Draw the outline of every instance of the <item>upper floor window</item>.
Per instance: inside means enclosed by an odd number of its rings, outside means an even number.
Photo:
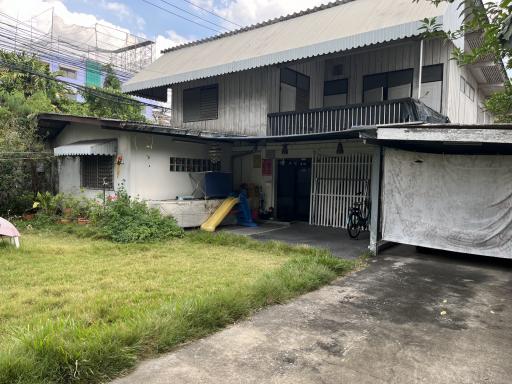
[[[59,72],[63,73],[62,74],[61,76],[66,78],[73,79],[77,79],[77,74],[78,74],[77,70],[64,66],[59,66]]]
[[[114,156],[80,156],[81,176],[81,187],[93,189],[102,189],[104,188],[110,190],[113,188],[114,169]]]
[[[364,76],[363,81],[363,102],[366,103],[377,102],[387,100],[394,100],[404,98],[412,97],[413,77],[413,69],[407,69],[396,71],[376,74]]]
[[[297,111],[304,111],[309,109],[310,87],[310,78],[305,75],[288,68],[282,68],[280,74],[281,79],[280,82],[280,112]]]
[[[189,122],[218,119],[218,84],[204,86],[193,88],[183,90],[183,122]]]
[[[348,79],[342,79],[340,80],[332,80],[324,82],[324,107],[342,106],[347,104],[348,86]]]
[[[441,113],[442,104],[443,80],[443,64],[439,64],[435,65],[424,66],[422,69],[422,83],[420,100],[426,105],[436,111]]]
[[[460,86],[461,92],[465,94],[471,101],[475,101],[475,89],[462,75],[460,78]]]

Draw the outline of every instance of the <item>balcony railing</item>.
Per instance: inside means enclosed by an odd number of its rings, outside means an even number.
[[[448,122],[448,118],[431,109],[419,101],[411,98],[373,103],[361,104],[308,110],[303,112],[285,112],[268,114],[267,136],[274,136],[301,135],[301,134],[335,132],[347,130],[355,126],[367,126],[385,124],[403,123],[417,121],[436,123],[443,123]]]

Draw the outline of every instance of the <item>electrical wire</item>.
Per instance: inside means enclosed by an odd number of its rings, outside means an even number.
[[[191,5],[208,13],[219,18],[232,24],[240,28],[244,27],[243,26],[224,17],[208,9],[203,7],[196,4],[191,1],[187,0],[182,0],[185,2]]]
[[[222,31],[218,30],[197,22],[181,15],[167,9],[151,2],[147,0],[141,0],[141,1],[159,9],[173,15],[182,19],[190,22],[204,28],[208,29],[217,33],[222,33]]]
[[[14,43],[16,43],[18,37],[21,38],[30,39],[30,44],[35,44],[39,43],[33,39],[35,38],[43,41],[40,44],[48,45],[49,34],[45,33],[22,21],[20,21],[9,15],[0,11],[0,15],[17,24],[15,25],[5,23],[1,23],[13,29],[14,34]],[[107,54],[97,52],[94,46],[90,46],[86,43],[69,38],[63,39],[57,38],[56,42],[60,48],[63,44],[67,48],[71,49],[73,53],[77,52],[81,52],[87,55],[93,52],[96,56],[95,61],[111,64],[113,67],[117,67],[121,72],[131,72],[125,68],[120,67],[112,63],[111,57]],[[120,47],[104,41],[102,43],[116,49]],[[84,49],[79,46],[85,44],[91,48]],[[20,25],[27,27],[23,28],[18,25]],[[114,28],[110,28],[116,31],[118,30]],[[107,35],[99,31],[100,34]],[[79,45],[72,44],[77,42]],[[73,55],[79,57],[75,54]]]
[[[230,32],[230,29],[223,26],[219,24],[215,23],[196,14],[188,11],[185,9],[175,5],[165,0],[160,0],[161,2],[166,4],[183,12],[197,18],[210,24]]]
[[[88,92],[98,97],[108,101],[112,101],[129,105],[134,105],[139,104],[152,107],[157,108],[164,110],[168,110],[168,108],[144,102],[124,96],[112,94],[108,92],[93,88],[72,83],[61,79],[57,79],[49,75],[39,72],[35,71],[28,67],[19,66],[4,62],[0,61],[0,65],[11,70],[23,73],[25,73],[44,78],[48,80],[57,82],[65,84],[73,88],[75,88],[84,92]]]

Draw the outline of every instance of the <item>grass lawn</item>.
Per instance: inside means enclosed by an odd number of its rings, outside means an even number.
[[[354,267],[356,263],[332,258],[327,252],[275,243],[260,243],[236,236],[190,233],[183,239],[151,244],[115,244],[108,241],[79,238],[73,234],[31,231],[23,234],[21,250],[0,244],[0,383],[87,383],[104,382],[132,367],[138,359],[166,351],[183,342],[206,335],[268,304],[284,301],[299,294],[316,288]]]

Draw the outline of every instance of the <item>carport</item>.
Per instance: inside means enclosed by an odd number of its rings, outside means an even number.
[[[391,242],[471,254],[512,259],[512,127],[508,125],[407,124],[392,126],[381,126],[363,131],[361,135],[369,142],[380,146],[382,163],[380,179],[380,212],[378,236],[379,243]]]

